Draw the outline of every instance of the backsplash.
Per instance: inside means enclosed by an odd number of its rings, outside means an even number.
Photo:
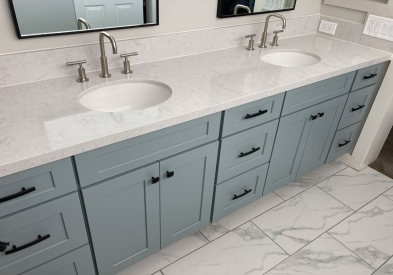
[[[323,20],[336,23],[338,24],[336,32],[333,37],[347,41],[381,50],[389,52],[393,52],[393,42],[384,40],[377,38],[365,35],[363,35],[364,24],[349,21],[327,16],[321,15],[319,19]],[[327,34],[317,31],[320,33],[325,35]]]
[[[264,26],[264,22],[227,27],[208,29],[164,35],[135,39],[117,41],[119,55],[112,55],[110,45],[106,44],[109,68],[121,67],[123,61],[119,54],[137,51],[140,55],[130,58],[130,63],[135,64],[182,56],[247,45],[248,41],[244,36],[253,33],[257,34],[255,41],[259,43]],[[98,37],[97,32],[97,44],[22,53],[5,55],[0,55],[0,86],[5,86],[73,75],[77,72],[76,67],[67,67],[65,62],[80,60],[87,60],[86,71],[95,71],[100,69]],[[287,19],[287,28],[284,33],[280,34],[280,38],[284,38],[315,33],[319,22],[320,15],[307,16]],[[281,21],[272,21],[269,26],[269,41],[272,37],[272,31],[281,28]]]

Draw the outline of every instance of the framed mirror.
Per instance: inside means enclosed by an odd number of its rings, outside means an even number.
[[[217,17],[222,18],[259,14],[277,12],[285,11],[294,10],[296,5],[297,0],[218,0],[218,6]]]
[[[13,18],[16,31],[19,38],[27,38],[89,32],[127,28],[154,26],[159,24],[159,0],[8,0]]]

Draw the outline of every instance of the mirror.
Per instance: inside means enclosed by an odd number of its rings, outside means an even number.
[[[217,17],[222,18],[232,17],[266,13],[279,12],[283,11],[294,10],[296,5],[296,0],[218,0],[218,8]]]
[[[158,25],[158,0],[9,0],[11,10],[17,34],[19,38],[25,38],[86,32],[116,29]]]

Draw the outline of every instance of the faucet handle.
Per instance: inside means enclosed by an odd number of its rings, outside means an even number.
[[[253,39],[256,35],[257,34],[253,34],[245,36],[245,38],[250,38],[249,44],[247,48],[245,49],[251,51],[255,50],[254,47],[254,39]]]
[[[120,56],[121,58],[125,58],[124,63],[123,61],[124,69],[122,71],[123,74],[132,74],[133,72],[130,68],[130,63],[128,59],[128,57],[132,56],[136,56],[139,54],[136,52],[132,52],[134,53],[130,53],[122,54]]]
[[[274,35],[272,43],[269,45],[274,46],[278,46],[278,34],[284,32],[284,30],[276,30],[278,31],[274,31],[272,32],[276,35]]]
[[[253,41],[253,37],[257,36],[255,35],[257,34],[252,34],[250,35],[246,35],[245,38],[251,38]]]
[[[89,80],[86,76],[86,72],[84,67],[83,69],[83,64],[85,64],[88,62],[85,60],[81,60],[79,61],[67,62],[66,65],[68,66],[79,65],[78,72],[79,78],[75,81],[80,82],[88,82]]]
[[[283,30],[276,30],[278,31],[273,31],[273,33],[277,35],[279,33],[281,33],[285,31]]]

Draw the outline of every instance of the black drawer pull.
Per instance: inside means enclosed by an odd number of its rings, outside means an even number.
[[[312,114],[311,119],[312,120],[316,120],[318,117],[318,115],[313,116]]]
[[[248,113],[245,118],[246,119],[248,119],[256,117],[264,114],[268,112],[268,110],[263,110],[265,111],[260,110],[258,113],[250,115]]]
[[[160,180],[160,178],[158,177],[152,177],[152,183],[155,184],[159,182]]]
[[[0,252],[4,252],[6,250],[7,246],[11,245],[10,244],[9,242],[4,242],[0,241]]]
[[[239,158],[241,158],[252,154],[260,150],[261,148],[259,147],[257,148],[252,148],[252,151],[246,153],[242,153],[241,151],[241,154],[239,156]]]
[[[376,77],[377,76],[376,72],[375,74],[372,74],[368,76],[364,76],[364,80],[370,79]]]
[[[14,245],[12,250],[6,251],[5,254],[8,255],[12,254],[25,249],[42,242],[45,240],[50,238],[50,234],[48,234],[44,236],[39,235],[37,240],[34,241],[19,247],[18,248]]]
[[[168,170],[167,173],[167,178],[170,178],[174,176],[174,171],[169,172]]]
[[[359,107],[357,108],[352,108],[352,112],[354,112],[362,109],[366,106],[364,105],[359,105]]]
[[[318,113],[319,117],[323,117],[325,115],[324,111],[323,113]]]
[[[350,140],[346,140],[348,141],[344,141],[346,142],[342,144],[339,144],[339,147],[341,147],[345,146],[351,142]]]
[[[21,188],[23,189],[19,192],[9,196],[2,198],[0,198],[0,203],[1,203],[17,198],[28,194],[35,191],[37,189],[34,187],[32,187],[27,189],[25,188]]]
[[[245,190],[244,193],[238,196],[236,195],[234,195],[233,200],[236,200],[250,193],[251,191],[252,193],[252,189],[248,190]]]

